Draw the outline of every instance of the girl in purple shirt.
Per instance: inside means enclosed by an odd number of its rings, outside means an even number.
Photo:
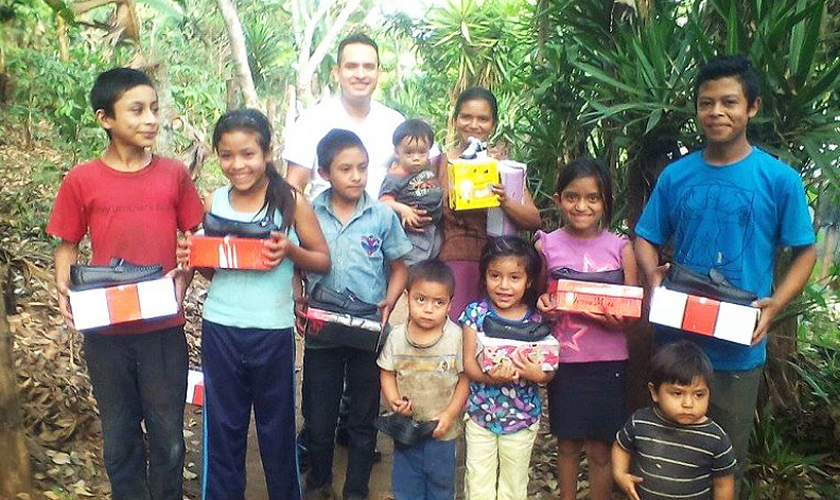
[[[626,337],[627,320],[607,313],[567,313],[555,311],[550,294],[543,294],[536,304],[544,319],[554,320],[554,333],[561,345],[560,353],[561,362],[555,378],[548,387],[550,431],[558,438],[558,473],[562,500],[574,500],[576,493],[580,454],[585,447],[588,461],[591,499],[605,500],[610,497],[612,479],[610,459],[610,448],[616,432],[626,419],[626,390],[625,375],[628,356]],[[632,247],[626,238],[611,233],[607,230],[612,214],[612,186],[608,171],[601,162],[589,157],[583,157],[573,161],[559,174],[554,201],[561,213],[563,226],[550,233],[538,232],[535,247],[541,253],[549,273],[564,268],[583,273],[623,270],[624,284],[637,285],[637,270]]]

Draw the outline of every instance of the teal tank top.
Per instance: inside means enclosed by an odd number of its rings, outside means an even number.
[[[293,270],[293,262],[287,257],[272,271],[243,271],[216,269],[203,307],[203,318],[209,321],[226,326],[242,328],[281,329],[294,327],[294,305],[292,292]],[[264,212],[250,213],[236,211],[230,204],[229,197],[230,185],[216,190],[213,194],[211,212],[225,218],[242,221],[259,220],[264,217]],[[293,227],[288,230],[287,235],[292,242],[299,245],[299,239]],[[275,210],[274,221],[279,227],[282,222],[282,214]]]

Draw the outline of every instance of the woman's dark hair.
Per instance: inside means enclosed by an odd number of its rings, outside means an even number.
[[[555,192],[559,197],[563,190],[573,181],[579,178],[592,176],[596,180],[604,206],[604,212],[601,223],[603,227],[608,227],[612,219],[613,205],[614,204],[612,182],[609,170],[602,160],[588,156],[584,156],[575,159],[559,172]]]
[[[669,383],[683,385],[690,385],[698,377],[705,381],[707,385],[711,386],[712,368],[709,358],[695,343],[688,341],[681,341],[676,343],[666,344],[657,350],[651,360],[651,369],[650,382],[656,391],[664,383]]]
[[[221,139],[224,134],[236,131],[248,131],[256,134],[258,143],[264,153],[271,150],[271,126],[266,116],[256,109],[246,108],[241,108],[226,113],[218,120],[213,131],[212,142],[214,150],[218,153],[218,147]],[[265,172],[268,179],[268,186],[263,207],[271,217],[275,210],[281,211],[282,218],[281,231],[293,226],[296,200],[294,190],[278,172],[273,162],[267,161],[265,168]]]
[[[486,294],[486,272],[491,262],[496,259],[510,256],[522,258],[529,283],[526,288],[523,300],[529,307],[534,306],[539,295],[539,286],[538,281],[542,266],[542,262],[534,246],[518,236],[500,236],[489,238],[483,248],[479,262],[480,284],[480,294]]]
[[[455,120],[460,112],[463,105],[467,102],[478,100],[486,101],[490,105],[492,118],[495,126],[498,122],[498,103],[496,98],[491,91],[483,87],[471,87],[461,92],[456,101],[452,119]]]

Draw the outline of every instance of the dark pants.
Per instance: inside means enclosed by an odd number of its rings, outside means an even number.
[[[395,443],[393,468],[392,473],[392,488],[396,500],[451,500],[455,497],[456,447],[456,440],[443,441],[428,439],[411,447]]]
[[[187,348],[183,326],[144,334],[116,336],[84,334],[84,350],[94,394],[98,404],[102,426],[105,466],[112,488],[112,499],[117,500],[181,500],[184,456],[183,423],[187,378]],[[148,453],[147,458],[141,421],[145,424]]]
[[[733,450],[737,463],[735,474],[736,484],[736,498],[748,461],[749,441],[753,426],[758,391],[763,371],[763,366],[747,371],[714,371],[712,375],[710,404],[708,412],[709,417],[722,427],[732,442]]]
[[[350,439],[345,483],[343,493],[344,497],[355,496],[366,497],[368,493],[368,483],[374,460],[376,433],[374,422],[378,412],[380,395],[379,370],[376,364],[376,353],[348,347],[332,347],[328,348],[307,348],[304,356],[303,385],[305,412],[309,434],[309,451],[310,471],[307,480],[307,488],[317,488],[331,484],[335,433],[346,369],[346,393],[349,397],[347,428]]]
[[[248,429],[253,405],[260,452],[268,494],[271,500],[295,500],[301,498],[295,449],[294,380],[294,329],[269,330],[265,329],[228,327],[204,320],[202,328],[202,363],[205,383],[203,477],[202,491],[204,500],[244,500],[246,477],[245,467]]]

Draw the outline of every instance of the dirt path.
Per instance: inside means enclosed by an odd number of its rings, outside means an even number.
[[[189,479],[185,484],[186,493],[191,498],[200,499],[201,483],[201,409],[188,405],[185,416],[186,437],[188,452],[186,463]],[[370,500],[385,500],[392,499],[390,477],[393,460],[393,445],[391,439],[379,435],[377,447],[382,456],[381,461],[374,466],[370,480]],[[248,438],[248,451],[246,461],[247,482],[246,500],[268,500],[253,415]],[[336,445],[333,473],[335,492],[342,490],[347,461],[347,449]],[[392,315],[391,324],[399,324],[405,321],[408,312],[403,300],[399,302]],[[300,401],[300,379],[303,351],[303,342],[298,338],[296,359],[298,396],[295,400]],[[302,424],[299,403],[297,409],[298,428]]]

